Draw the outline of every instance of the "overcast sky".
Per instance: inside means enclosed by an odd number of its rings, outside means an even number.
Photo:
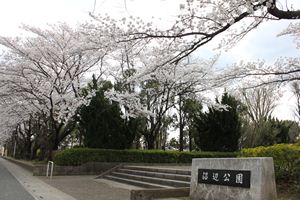
[[[89,12],[96,14],[100,13],[102,14],[107,13],[111,16],[116,16],[120,17],[133,15],[134,16],[139,16],[147,20],[152,20],[152,16],[156,16],[156,21],[158,25],[165,25],[170,24],[175,17],[180,8],[179,5],[182,0],[97,0],[96,5],[94,0],[5,0],[0,0],[0,36],[20,36],[21,33],[18,27],[22,24],[27,24],[45,28],[48,23],[66,22],[74,26],[79,22],[90,21]],[[240,42],[233,48],[226,52],[222,51],[218,64],[225,66],[230,64],[239,60],[243,60],[247,61],[252,60],[261,59],[271,63],[279,57],[292,56],[298,56],[300,51],[296,49],[292,39],[288,37],[276,37],[289,23],[289,21],[269,21],[250,33]],[[280,105],[275,112],[276,116],[281,119],[294,119],[293,113],[294,103],[291,93],[286,93],[279,103]],[[217,43],[213,43],[208,46],[200,49],[197,54],[208,57],[218,53],[213,50]],[[293,2],[295,7],[300,4],[300,0],[289,0]]]

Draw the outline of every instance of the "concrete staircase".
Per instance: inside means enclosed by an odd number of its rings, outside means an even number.
[[[118,167],[105,174],[100,177],[106,179],[132,185],[145,188],[171,188],[186,187],[190,187],[190,180],[191,172],[188,170],[183,170],[168,168],[150,167],[142,166],[138,166],[127,165]]]

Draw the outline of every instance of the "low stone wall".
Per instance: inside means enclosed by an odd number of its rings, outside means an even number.
[[[59,166],[54,164],[53,176],[54,175],[97,175],[101,174],[106,171],[119,165],[120,163],[97,162],[96,162],[90,162],[84,164],[80,166]],[[20,166],[30,171],[32,171],[34,176],[44,176],[46,175],[47,165],[45,164],[33,164],[32,162],[28,161],[18,160],[13,158],[7,157],[3,157],[3,158]]]
[[[61,175],[98,175],[118,165],[120,163],[115,163],[97,162],[89,162],[91,163],[86,163],[80,166],[59,166],[54,164],[54,168],[53,173],[54,176]],[[33,175],[36,176],[45,176],[47,168],[47,165],[35,165],[33,169]]]
[[[28,170],[29,171],[33,171],[34,167],[34,163],[33,165],[30,161],[20,160],[19,160],[9,157],[1,157],[3,158],[20,166]]]

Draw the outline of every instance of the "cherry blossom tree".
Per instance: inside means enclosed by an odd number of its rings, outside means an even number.
[[[89,44],[79,30],[73,29],[65,24],[51,25],[48,30],[42,30],[34,27],[24,26],[23,28],[30,36],[23,38],[16,38],[0,37],[0,44],[6,48],[1,57],[0,70],[1,75],[0,82],[0,97],[9,99],[6,103],[12,107],[18,104],[17,108],[23,110],[21,115],[23,118],[32,114],[39,113],[44,116],[44,121],[47,125],[49,129],[49,150],[54,150],[58,148],[59,143],[68,133],[73,128],[69,127],[72,122],[71,118],[79,106],[88,101],[80,95],[80,89],[86,84],[85,76],[89,71],[100,67],[99,64],[104,58],[108,50],[104,48],[93,48],[92,44]],[[24,112],[28,114],[23,115]]]
[[[0,138],[0,142],[3,142],[10,137],[12,132],[16,129],[16,127],[24,121],[28,120],[30,117],[30,111],[26,105],[26,104],[22,102],[20,96],[16,95],[13,96],[8,94],[9,93],[5,93],[0,96],[0,101],[1,101],[0,105],[0,109],[2,113],[1,116],[0,125],[1,133]]]
[[[161,38],[157,41],[137,40],[129,40],[121,42],[122,38],[128,35],[128,29],[118,25],[118,21],[109,18],[95,17],[95,22],[86,26],[86,32],[90,41],[93,41],[96,46],[98,42],[96,38],[100,38],[105,35],[113,41],[115,40],[113,53],[108,56],[111,58],[109,74],[118,84],[119,90],[113,90],[106,92],[106,96],[114,101],[118,101],[123,108],[124,117],[132,117],[143,116],[146,122],[146,126],[142,132],[148,148],[155,148],[155,142],[160,136],[162,127],[164,127],[163,121],[168,117],[169,113],[174,107],[179,96],[187,95],[189,93],[195,94],[199,98],[203,99],[202,94],[217,87],[223,86],[228,80],[222,77],[222,74],[214,66],[218,56],[208,59],[200,59],[190,62],[191,58],[184,59],[176,63],[164,62],[171,59],[178,50],[179,47],[184,44],[184,41],[175,41],[179,46],[173,45],[171,47],[166,39]],[[110,27],[110,32],[102,32],[103,27]],[[205,98],[205,103],[212,103],[212,102]]]
[[[217,74],[214,69],[214,65],[217,58],[192,62],[182,62],[175,64],[166,65],[156,69],[156,63],[165,56],[163,54],[164,52],[159,50],[150,52],[146,51],[145,55],[140,54],[138,60],[137,65],[132,74],[128,77],[125,85],[129,83],[135,83],[136,87],[135,89],[119,91],[111,91],[106,94],[111,99],[117,101],[126,108],[128,116],[136,115],[143,116],[146,122],[143,133],[147,148],[152,149],[159,146],[155,145],[155,143],[161,136],[165,120],[172,115],[170,111],[175,107],[177,96],[186,95],[190,93],[195,94],[200,98],[203,98],[201,94],[202,93],[224,84],[224,80],[214,78]]]
[[[169,62],[176,63],[188,56],[196,50],[213,40],[217,36],[222,34],[223,38],[220,44],[223,47],[230,47],[240,40],[249,32],[267,20],[298,20],[300,17],[300,8],[294,8],[292,0],[285,1],[277,0],[232,0],[228,1],[222,0],[186,0],[180,5],[181,11],[172,25],[164,29],[158,28],[151,22],[144,22],[139,18],[124,18],[119,21],[113,20],[108,17],[101,18],[102,21],[108,20],[107,24],[114,24],[115,27],[123,24],[127,31],[123,38],[121,37],[118,41],[134,41],[147,44],[153,40],[159,43],[164,43],[163,47],[171,49],[174,55],[161,61],[161,65]],[[177,46],[177,51],[174,50]]]
[[[158,27],[156,23],[143,21],[141,18],[123,18],[119,20],[106,16],[93,16],[98,27],[110,27],[109,35],[116,43],[132,43],[133,51],[138,52],[142,51],[145,47],[156,47],[155,51],[160,51],[162,55],[168,54],[170,56],[162,56],[150,71],[154,71],[159,67],[170,64],[177,64],[183,59],[189,56],[195,51],[213,40],[220,40],[215,38],[220,35],[222,40],[219,42],[220,48],[229,48],[233,46],[247,34],[262,23],[271,20],[288,20],[297,22],[300,17],[300,8],[293,6],[293,1],[289,0],[284,2],[280,0],[232,0],[228,1],[218,0],[185,0],[180,5],[181,11],[171,25],[162,27]],[[244,78],[249,76],[262,79],[260,75],[266,75],[261,84],[294,80],[297,75],[299,63],[298,58],[281,58],[275,63],[270,65],[261,62],[241,63],[236,64],[231,71],[225,73],[223,78],[227,79]],[[299,22],[291,25],[279,35],[293,35],[299,47]],[[250,83],[257,86],[261,85],[252,79]]]
[[[117,44],[119,49],[124,44],[129,56],[122,57],[125,62],[134,72],[131,76],[126,78],[124,84],[134,86],[129,90],[121,92],[111,91],[106,94],[110,98],[116,100],[127,109],[129,115],[137,115],[141,114],[147,116],[149,131],[147,137],[149,147],[153,148],[153,142],[159,133],[161,125],[160,119],[164,117],[173,105],[174,99],[185,89],[184,73],[179,68],[186,70],[191,85],[185,88],[195,88],[195,92],[203,92],[224,84],[230,80],[241,79],[250,87],[258,86],[262,84],[291,80],[296,75],[294,70],[289,70],[291,63],[298,63],[297,59],[280,59],[273,65],[266,66],[263,62],[239,63],[220,75],[208,70],[212,65],[206,64],[196,70],[201,70],[202,74],[194,73],[190,65],[185,65],[186,59],[195,51],[215,39],[218,35],[222,35],[223,39],[220,43],[220,47],[229,48],[244,37],[247,33],[255,28],[265,21],[286,19],[291,20],[298,20],[300,13],[299,9],[293,9],[288,1],[285,8],[281,5],[279,0],[249,0],[241,1],[233,0],[229,1],[209,0],[187,0],[181,7],[181,12],[172,26],[164,28],[158,28],[152,23],[145,22],[138,18],[124,18],[120,20],[113,19],[108,16],[93,16],[96,22],[88,27],[92,31],[91,38],[100,38],[105,35]],[[142,97],[135,87],[144,89]],[[98,32],[105,27],[110,27],[108,32]],[[296,34],[293,30],[282,34]],[[199,76],[194,83],[193,75]],[[121,69],[119,64],[115,69]]]
[[[275,63],[268,63],[264,61],[260,60],[256,61],[246,62],[241,61],[232,65],[224,71],[224,79],[235,79],[239,86],[246,88],[251,88],[258,87],[266,85],[276,85],[278,86],[285,85],[292,82],[300,80],[300,59],[297,57],[281,57],[276,59]],[[279,35],[289,35],[293,36],[296,44],[296,48],[299,49],[299,42],[300,34],[299,36],[300,28],[300,23],[296,24],[292,24],[283,32]]]
[[[54,150],[58,148],[59,143],[69,132],[75,123],[72,117],[80,105],[89,103],[89,97],[85,98],[79,93],[86,82],[86,77],[89,72],[97,73],[97,80],[111,79],[119,86],[106,93],[106,98],[119,102],[125,117],[131,117],[144,116],[147,122],[145,136],[149,148],[154,148],[153,142],[158,136],[162,127],[162,120],[174,106],[177,98],[189,93],[195,93],[198,97],[203,99],[203,92],[222,86],[229,81],[240,78],[247,82],[248,87],[269,83],[290,81],[299,79],[299,58],[280,59],[273,65],[267,65],[261,62],[243,63],[236,64],[226,72],[219,72],[213,67],[217,57],[198,61],[192,64],[187,61],[192,53],[222,34],[223,38],[219,47],[230,47],[244,37],[247,33],[267,20],[298,20],[300,13],[299,9],[294,9],[288,1],[286,8],[280,5],[280,0],[187,0],[181,6],[181,12],[171,26],[160,29],[153,24],[134,18],[117,20],[106,16],[94,16],[94,22],[85,24],[74,29],[65,24],[53,25],[45,30],[28,26],[23,27],[29,36],[22,38],[0,37],[0,44],[6,48],[1,56],[0,67],[0,97],[2,101],[0,107],[1,111],[6,112],[1,123],[6,124],[2,129],[9,132],[22,123],[28,121],[30,117],[38,113],[49,132],[47,136],[50,142],[49,149]],[[288,34],[294,36],[299,49],[299,24],[293,24],[280,35]],[[257,83],[257,77],[261,78]]]

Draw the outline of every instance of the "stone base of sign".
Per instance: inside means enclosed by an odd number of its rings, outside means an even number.
[[[206,158],[200,159],[193,159],[192,166],[192,172],[190,192],[190,198],[193,200],[276,200],[277,198],[275,179],[274,166],[272,158]],[[206,184],[198,183],[198,169],[204,169],[227,170],[242,170],[251,171],[250,182],[250,188],[245,188],[226,186],[222,185]]]

